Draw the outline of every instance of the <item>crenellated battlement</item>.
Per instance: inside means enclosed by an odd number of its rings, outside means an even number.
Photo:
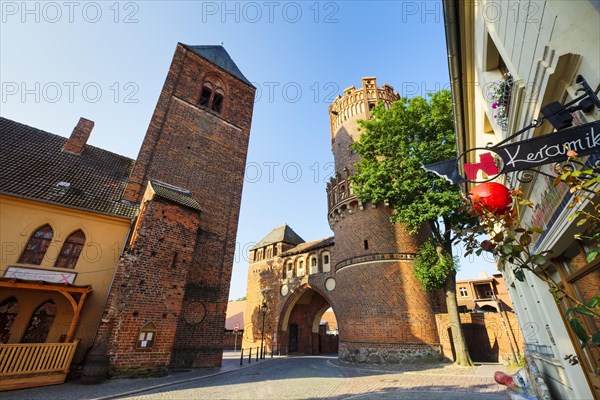
[[[385,84],[378,89],[375,77],[362,77],[362,87],[357,89],[353,86],[344,89],[343,96],[338,96],[329,107],[330,123],[331,133],[332,137],[342,124],[347,120],[357,116],[361,119],[366,119],[370,118],[370,110],[380,101],[384,102],[387,109],[393,101],[399,100],[400,96],[394,90],[392,86]]]

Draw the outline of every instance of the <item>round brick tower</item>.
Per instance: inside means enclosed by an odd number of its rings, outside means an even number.
[[[400,224],[390,224],[391,209],[385,204],[364,204],[351,191],[349,178],[355,171],[355,164],[360,158],[350,147],[353,142],[359,139],[358,119],[370,119],[370,109],[382,101],[386,107],[400,98],[387,83],[378,89],[375,77],[362,78],[362,88],[349,87],[329,107],[332,146],[335,162],[335,175],[327,185],[329,225],[334,232],[335,244],[332,250],[335,285],[330,294],[339,325],[339,355],[341,359],[356,362],[391,363],[436,360],[440,358],[439,338],[434,314],[443,310],[443,298],[437,293],[430,293],[423,290],[413,273],[413,259],[419,245],[424,240],[424,235],[409,235]]]

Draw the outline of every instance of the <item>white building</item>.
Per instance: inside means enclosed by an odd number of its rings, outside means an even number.
[[[444,0],[444,11],[459,152],[496,143],[526,126],[539,117],[543,106],[556,101],[564,104],[578,96],[576,78],[582,75],[597,94],[600,82],[600,2],[592,0],[564,1],[462,1]],[[511,267],[501,268],[513,300],[527,348],[532,355],[553,395],[556,399],[600,399],[600,349],[580,348],[579,341],[565,322],[565,305],[558,306],[545,283],[531,273],[526,273],[524,283],[515,279]],[[553,187],[551,178],[537,174],[531,183],[520,183],[516,173],[511,173],[505,183],[510,187],[520,187],[537,206],[524,217],[524,223],[544,228],[544,233],[538,236],[533,244],[535,251],[552,250],[553,261],[544,267],[570,293],[585,302],[600,291],[600,256],[590,263],[584,262],[590,243],[574,240],[576,221],[568,221],[573,210],[566,207],[570,196],[565,186]],[[600,114],[595,107],[589,112],[575,111],[573,125],[583,124],[600,119]],[[491,91],[499,80],[507,80],[509,99],[499,105]],[[517,141],[554,132],[553,126],[547,122],[513,140]],[[590,332],[600,331],[600,321],[591,318],[583,322]],[[576,355],[580,363],[572,366],[565,357]],[[470,152],[468,162],[477,162],[477,152]],[[542,172],[553,173],[553,165],[545,165]],[[600,157],[597,153],[587,160],[591,162]]]

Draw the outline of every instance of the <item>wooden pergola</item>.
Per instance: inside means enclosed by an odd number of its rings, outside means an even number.
[[[54,283],[42,281],[31,281],[13,278],[0,278],[0,288],[32,290],[50,292],[57,292],[61,294],[67,299],[73,310],[73,317],[67,334],[65,340],[66,344],[72,342],[85,300],[87,296],[92,290],[91,285],[79,286],[63,283]],[[77,299],[77,294],[79,294]]]

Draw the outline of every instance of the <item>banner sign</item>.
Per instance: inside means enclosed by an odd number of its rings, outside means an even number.
[[[4,277],[7,278],[14,278],[33,281],[43,281],[55,283],[62,283],[73,284],[74,281],[77,274],[73,273],[40,269],[26,268],[11,266],[9,266],[5,272]]]
[[[422,167],[427,171],[432,172],[456,184],[460,184],[466,180],[472,181],[476,180],[479,171],[483,171],[490,178],[497,174],[523,170],[546,164],[564,161],[568,159],[567,151],[575,151],[578,156],[584,156],[600,152],[600,120],[566,129],[553,133],[497,147],[469,150],[488,150],[487,153],[480,154],[478,163],[464,163],[465,178],[461,176],[458,171],[457,164],[458,160],[454,159],[440,162]],[[491,153],[495,154],[495,158]]]

